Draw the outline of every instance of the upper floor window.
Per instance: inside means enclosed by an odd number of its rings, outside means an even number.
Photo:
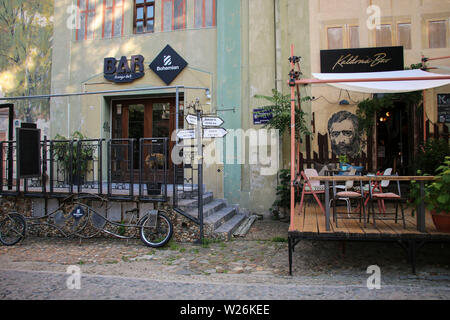
[[[186,25],[186,0],[162,0],[162,31],[167,31],[174,30],[185,29]]]
[[[135,0],[134,13],[134,23],[133,27],[134,33],[154,32],[154,24],[155,14],[154,16],[155,0]]]
[[[428,30],[429,48],[446,48],[447,46],[447,21],[445,20],[436,20],[432,21],[428,21]]]
[[[404,49],[411,49],[412,47],[411,32],[411,23],[399,23],[397,26],[397,44],[404,47]]]
[[[381,47],[385,47],[392,46],[393,42],[392,35],[392,28],[391,24],[382,24],[376,27],[376,46]]]
[[[375,33],[375,38],[376,46],[381,47],[387,47],[395,45],[402,46],[405,50],[412,49],[411,30],[411,22],[399,22],[397,23],[387,23],[377,26]]]
[[[344,25],[342,26],[335,26],[327,28],[327,37],[328,49],[359,48],[359,27],[354,25]]]
[[[123,36],[124,8],[124,0],[103,0],[103,11],[102,34],[102,38],[109,38],[117,36]]]
[[[211,27],[216,25],[216,0],[195,0],[195,5],[194,12],[195,20],[194,22],[195,28],[200,28]]]
[[[76,40],[85,40],[94,38],[94,24],[96,7],[95,4],[96,0],[77,0],[78,14],[77,20],[79,24],[76,30]]]

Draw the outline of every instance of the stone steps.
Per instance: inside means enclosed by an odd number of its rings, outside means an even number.
[[[228,241],[232,236],[232,234],[240,225],[246,217],[245,215],[240,213],[237,206],[229,206],[226,200],[222,199],[215,199],[212,192],[206,192],[203,196],[203,212],[204,224],[206,232],[205,237],[221,238]],[[195,197],[184,199],[181,196],[178,201],[178,208],[190,215],[191,217],[198,218],[198,201]]]

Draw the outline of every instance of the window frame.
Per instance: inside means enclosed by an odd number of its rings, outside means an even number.
[[[144,0],[144,3],[140,4],[136,4],[136,0],[134,0],[134,5],[133,26],[133,34],[155,33],[155,8],[156,8],[155,4],[156,0]],[[149,7],[150,6],[154,7],[153,8],[153,17],[148,19],[147,14],[147,7]],[[144,32],[136,32],[137,28],[137,22],[141,22],[142,21],[143,23]],[[141,8],[142,6],[143,10],[143,18],[141,19],[137,19],[137,8]],[[147,21],[153,21],[153,30],[151,31],[147,31]]]
[[[186,14],[187,2],[186,0],[182,0],[183,6],[183,27],[181,28],[175,29],[175,7],[174,9],[175,4],[175,0],[162,0],[161,3],[161,31],[173,31],[186,30]],[[171,3],[171,24],[170,30],[165,30],[164,25],[164,9],[166,1]]]
[[[124,26],[124,4],[126,0],[121,0],[122,5],[116,5],[116,0],[111,0],[112,2],[112,7],[107,7],[107,0],[103,0],[103,7],[102,14],[103,12],[102,25],[102,39],[105,39],[105,31],[106,11],[110,9],[111,9],[111,36],[106,38],[122,37],[123,36]],[[120,35],[119,34],[115,34],[115,13],[118,8],[121,12],[121,18],[122,22],[121,26]]]
[[[75,37],[76,41],[87,40],[88,28],[88,21],[89,13],[93,12],[94,14],[93,20],[95,21],[96,11],[96,0],[85,0],[85,8],[81,9],[80,6],[80,1],[82,0],[77,0],[77,24],[81,21],[81,15],[84,14],[86,15],[85,21],[84,34],[84,39],[80,39],[79,36],[80,27],[81,26],[77,25],[76,32]],[[89,3],[93,3],[94,6],[93,9],[89,9]],[[95,37],[95,27],[92,33],[92,39],[96,38]]]
[[[431,19],[427,19],[426,21],[427,41],[427,48],[430,49],[444,49],[449,47],[449,39],[448,39],[450,32],[449,27],[450,23],[449,22],[449,18],[433,18]],[[437,48],[431,47],[430,42],[430,23],[432,22],[436,22],[438,21],[444,21],[445,25],[445,42],[446,42],[444,47]]]
[[[217,20],[216,14],[217,10],[216,5],[216,1],[218,0],[212,0],[213,2],[213,8],[212,25],[207,27],[206,24],[206,6],[205,1],[207,0],[201,0],[202,4],[202,9],[201,7],[202,15],[202,21],[200,29],[201,28],[209,28],[216,27],[216,18]],[[197,15],[196,15],[198,8],[197,1],[194,1],[194,25],[196,25],[196,23],[195,19]]]
[[[342,48],[338,48],[341,49],[352,49],[351,44],[350,30],[353,26],[358,28],[358,38],[359,46],[356,48],[360,48],[360,37],[359,30],[360,26],[359,25],[355,23],[350,23],[352,24],[331,24],[326,26],[326,41],[327,49],[330,49],[329,44],[329,35],[328,30],[331,29],[338,28],[342,28],[343,33],[342,34]]]
[[[396,23],[389,21],[391,22],[381,22],[379,26],[388,25],[390,26],[391,34],[391,44],[386,47],[389,47],[394,46],[394,43],[396,43],[394,38],[394,34],[396,34],[396,30],[393,30],[393,26],[394,24],[396,29],[397,24]],[[375,47],[385,47],[387,46],[385,45],[381,46],[381,45],[379,46],[377,42],[377,28],[375,28],[373,32],[374,32],[374,37]]]
[[[395,26],[396,27],[395,34],[396,36],[395,43],[397,46],[401,46],[400,42],[399,31],[399,25],[405,24],[409,24],[410,26],[410,31],[411,47],[409,48],[405,48],[403,45],[403,49],[406,50],[412,50],[413,48],[413,44],[412,33],[413,29],[412,26],[412,22],[409,20],[398,20],[400,21],[396,21]]]

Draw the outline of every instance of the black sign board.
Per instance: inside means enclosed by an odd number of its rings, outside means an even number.
[[[438,103],[437,101],[438,109],[438,122],[441,123],[450,123],[450,94],[439,94],[437,95]]]
[[[16,136],[18,155],[18,173],[20,178],[32,178],[41,176],[40,146],[40,129],[26,128],[16,128]]]
[[[144,57],[141,55],[135,55],[131,57],[130,61],[129,63],[127,57],[123,56],[121,58],[119,61],[114,58],[110,57],[104,59],[104,78],[110,81],[118,83],[129,83],[137,79],[141,78],[145,75],[144,68]]]
[[[391,71],[404,70],[404,63],[403,46],[397,46],[395,47],[386,47],[366,48],[348,49],[326,50],[321,50],[321,73],[351,73],[374,72]]]
[[[153,70],[168,86],[175,79],[188,64],[170,45],[167,45],[155,59],[150,65],[150,69]]]

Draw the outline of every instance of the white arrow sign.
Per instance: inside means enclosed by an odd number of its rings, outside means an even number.
[[[186,116],[186,120],[189,124],[193,125],[197,125],[197,116],[189,114]]]
[[[206,138],[221,138],[225,136],[228,132],[225,129],[221,128],[213,128],[209,129],[204,129],[203,132],[203,137]]]
[[[217,117],[202,117],[202,124],[203,126],[212,127],[214,126],[215,127],[221,126],[224,122],[221,118]]]
[[[193,130],[181,130],[177,133],[177,137],[180,139],[194,139],[195,137],[195,131]]]

